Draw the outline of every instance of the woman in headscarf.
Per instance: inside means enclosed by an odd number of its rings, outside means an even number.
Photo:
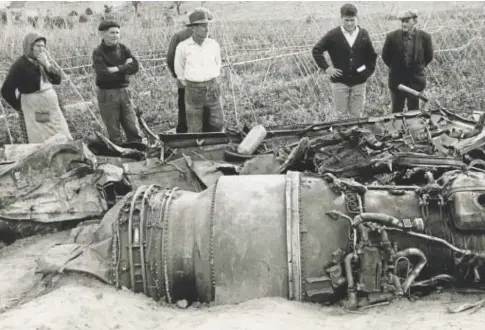
[[[10,68],[6,78],[1,89],[1,93],[4,99],[17,111],[22,112],[24,119],[29,143],[42,143],[50,137],[59,133],[72,138],[66,121],[60,108],[58,97],[52,85],[59,85],[61,81],[61,76],[60,71],[53,67],[49,61],[45,50],[46,44],[46,38],[38,33],[30,33],[25,36],[23,43],[23,56],[19,57]],[[16,89],[20,94],[19,99],[16,94]]]

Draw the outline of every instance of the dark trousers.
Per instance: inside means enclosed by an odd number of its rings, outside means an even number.
[[[135,142],[141,142],[142,138],[141,131],[139,127],[137,118],[129,92],[126,88],[116,89],[99,89],[98,87],[97,92],[98,103],[102,119],[108,131],[109,138],[114,144],[121,145],[122,143],[120,125],[123,127],[128,143]]]
[[[178,123],[176,129],[176,133],[187,133],[188,129],[187,126],[187,122],[185,106],[185,88],[178,88]]]
[[[398,90],[396,91],[390,90],[391,95],[392,109],[392,113],[396,113],[401,112],[403,111],[405,102],[407,102],[407,109],[410,110],[415,110],[419,109],[419,98]]]

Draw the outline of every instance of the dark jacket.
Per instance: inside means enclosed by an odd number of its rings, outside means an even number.
[[[139,69],[139,64],[136,58],[132,54],[129,48],[121,43],[112,46],[108,46],[103,40],[100,45],[93,51],[93,67],[96,73],[96,85],[101,89],[117,89],[127,87],[129,84],[129,77],[127,76],[137,73]],[[108,72],[108,67],[118,67],[119,71],[114,73]],[[134,61],[131,63],[125,64],[126,60],[130,58]]]
[[[35,42],[40,39],[44,39],[46,38],[37,33],[28,33],[24,39],[23,44],[24,55],[20,56],[12,65],[9,70],[1,89],[1,94],[8,104],[16,110],[21,111],[21,103],[20,98],[17,99],[15,92],[16,88],[22,94],[27,94],[36,92],[40,90],[41,78],[41,69],[45,72],[48,81],[53,84],[58,85],[61,83],[62,76],[60,71],[53,67],[48,70],[41,68],[41,65],[33,58],[32,51],[32,47]]]
[[[403,32],[399,29],[388,34],[385,41],[382,52],[382,58],[384,62],[389,68],[389,88],[396,91],[398,84],[404,84],[421,92],[426,86],[426,78],[424,70],[427,65],[433,60],[433,48],[431,35],[421,30],[416,30],[414,38],[414,55],[409,67],[406,66],[404,55]]]
[[[168,49],[166,60],[167,61],[167,65],[174,78],[177,78],[176,75],[174,67],[174,63],[176,48],[180,42],[181,42],[191,37],[193,33],[192,29],[189,27],[185,29],[174,34],[174,35],[171,39]]]
[[[359,32],[352,48],[348,43],[342,31],[340,26],[329,31],[314,47],[312,51],[313,58],[319,67],[326,70],[329,66],[324,57],[323,53],[326,51],[328,52],[334,67],[343,71],[342,76],[335,78],[329,78],[333,82],[343,83],[350,86],[364,83],[374,72],[376,64],[377,55],[373,47],[369,34],[366,29],[359,27]],[[367,67],[363,72],[357,72],[357,69],[364,65]]]

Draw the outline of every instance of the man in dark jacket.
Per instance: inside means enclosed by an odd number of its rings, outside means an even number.
[[[174,62],[176,49],[179,43],[191,37],[193,33],[192,27],[186,27],[186,28],[174,34],[174,35],[171,39],[168,49],[167,56],[167,65],[172,75],[177,81],[178,93],[178,123],[176,129],[176,133],[187,133],[187,123],[185,107],[185,89],[183,85],[178,81],[177,76],[175,72],[174,66]],[[199,8],[195,10],[201,11],[202,10],[207,12],[208,19],[212,21],[213,17],[212,14],[204,8]]]
[[[119,146],[122,142],[121,138],[120,123],[123,128],[128,142],[142,142],[142,137],[130,94],[128,90],[129,82],[129,76],[137,73],[139,69],[139,65],[137,60],[132,54],[128,47],[119,42],[120,34],[120,26],[117,22],[110,20],[100,22],[98,29],[102,36],[102,42],[93,52],[93,66],[96,73],[97,96],[99,107],[103,121],[106,126],[110,140]]]
[[[365,95],[366,81],[373,73],[375,69],[377,55],[374,49],[368,32],[357,24],[357,10],[355,6],[351,4],[345,4],[340,8],[342,25],[331,30],[314,46],[312,53],[314,59],[317,65],[327,73],[330,77],[335,108],[337,112],[343,115],[350,115],[353,117],[361,117],[365,100]],[[323,54],[326,50],[328,52],[333,66],[330,66],[326,61]]]
[[[401,20],[402,28],[388,34],[385,41],[382,52],[382,58],[384,62],[389,68],[389,86],[391,95],[392,109],[393,113],[403,111],[405,101],[407,100],[407,110],[419,109],[419,99],[397,89],[398,85],[402,84],[421,92],[426,87],[426,77],[424,71],[425,67],[433,60],[433,48],[431,35],[423,31],[416,28],[418,14],[415,10],[409,10],[399,15],[399,19]]]

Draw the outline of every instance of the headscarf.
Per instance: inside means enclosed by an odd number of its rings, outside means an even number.
[[[29,59],[36,59],[33,55],[33,47],[35,43],[36,42],[43,39],[46,44],[46,38],[42,35],[36,32],[31,32],[33,33],[29,33],[24,37],[23,46],[23,52],[25,56]]]
[[[23,44],[23,48],[24,56],[30,61],[36,65],[37,65],[40,71],[41,75],[41,81],[48,81],[48,79],[44,68],[39,63],[36,58],[33,54],[33,47],[36,41],[43,40],[45,44],[46,42],[46,37],[36,32],[32,32],[27,34],[24,38]]]

